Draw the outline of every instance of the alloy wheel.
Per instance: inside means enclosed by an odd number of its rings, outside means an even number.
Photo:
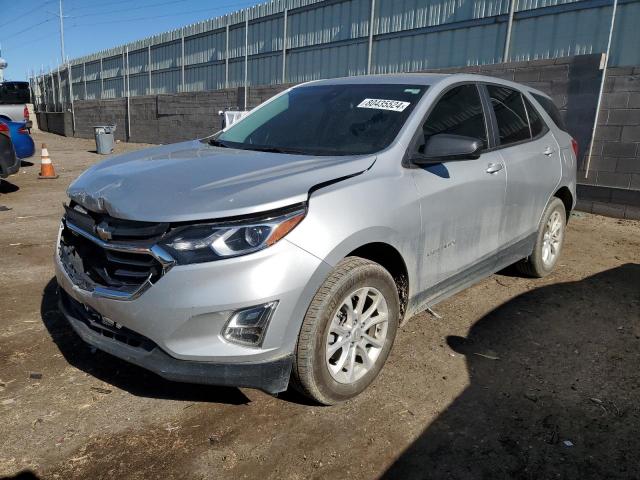
[[[354,291],[344,298],[332,319],[327,336],[325,354],[327,367],[332,378],[338,383],[351,384],[357,381],[373,368],[386,342],[388,326],[388,308],[386,300],[380,291],[371,287],[365,287]]]
[[[550,216],[545,226],[542,245],[542,262],[548,267],[554,264],[558,256],[562,242],[563,230],[563,224],[560,211],[555,210]]]

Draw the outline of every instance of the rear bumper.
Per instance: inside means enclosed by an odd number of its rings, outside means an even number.
[[[153,372],[166,379],[181,382],[223,386],[255,388],[273,394],[283,391],[287,389],[292,366],[292,356],[288,355],[268,361],[233,363],[208,362],[177,359],[169,355],[149,339],[131,331],[121,333],[108,325],[98,324],[74,305],[66,293],[61,292],[60,309],[76,333],[87,343],[105,352]]]
[[[15,143],[14,146],[16,155],[20,160],[32,157],[35,153],[35,145],[33,139],[29,136],[24,135],[20,140],[20,141]]]

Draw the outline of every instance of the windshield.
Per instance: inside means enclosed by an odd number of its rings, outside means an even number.
[[[423,85],[381,84],[352,84],[348,85],[312,85],[295,88],[270,102],[217,136],[211,142],[216,145],[235,148],[315,155],[353,155],[374,153],[387,147],[394,140],[408,117],[428,87]]]

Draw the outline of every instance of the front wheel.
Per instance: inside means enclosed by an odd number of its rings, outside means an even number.
[[[315,295],[305,316],[299,337],[294,360],[293,376],[294,384],[307,396],[321,404],[330,405],[352,398],[368,387],[377,376],[386,361],[394,341],[399,321],[400,303],[397,288],[390,273],[378,264],[359,257],[347,257],[339,263]]]
[[[524,274],[529,276],[541,278],[551,273],[558,260],[564,241],[566,222],[566,211],[563,202],[559,199],[554,197],[547,206],[543,214],[539,227],[533,252],[528,258],[516,264],[519,271]]]

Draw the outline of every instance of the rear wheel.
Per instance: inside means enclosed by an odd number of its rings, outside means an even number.
[[[538,231],[535,246],[531,256],[515,265],[521,273],[529,276],[541,278],[551,273],[558,260],[563,245],[566,225],[566,211],[563,202],[559,199],[554,197],[548,205],[542,217]]]
[[[362,392],[376,377],[382,368],[388,356],[394,340],[398,324],[400,305],[397,288],[391,275],[381,266],[368,260],[357,257],[348,257],[340,262],[315,295],[304,319],[297,345],[293,371],[294,383],[305,395],[322,404],[331,405],[351,398]]]

